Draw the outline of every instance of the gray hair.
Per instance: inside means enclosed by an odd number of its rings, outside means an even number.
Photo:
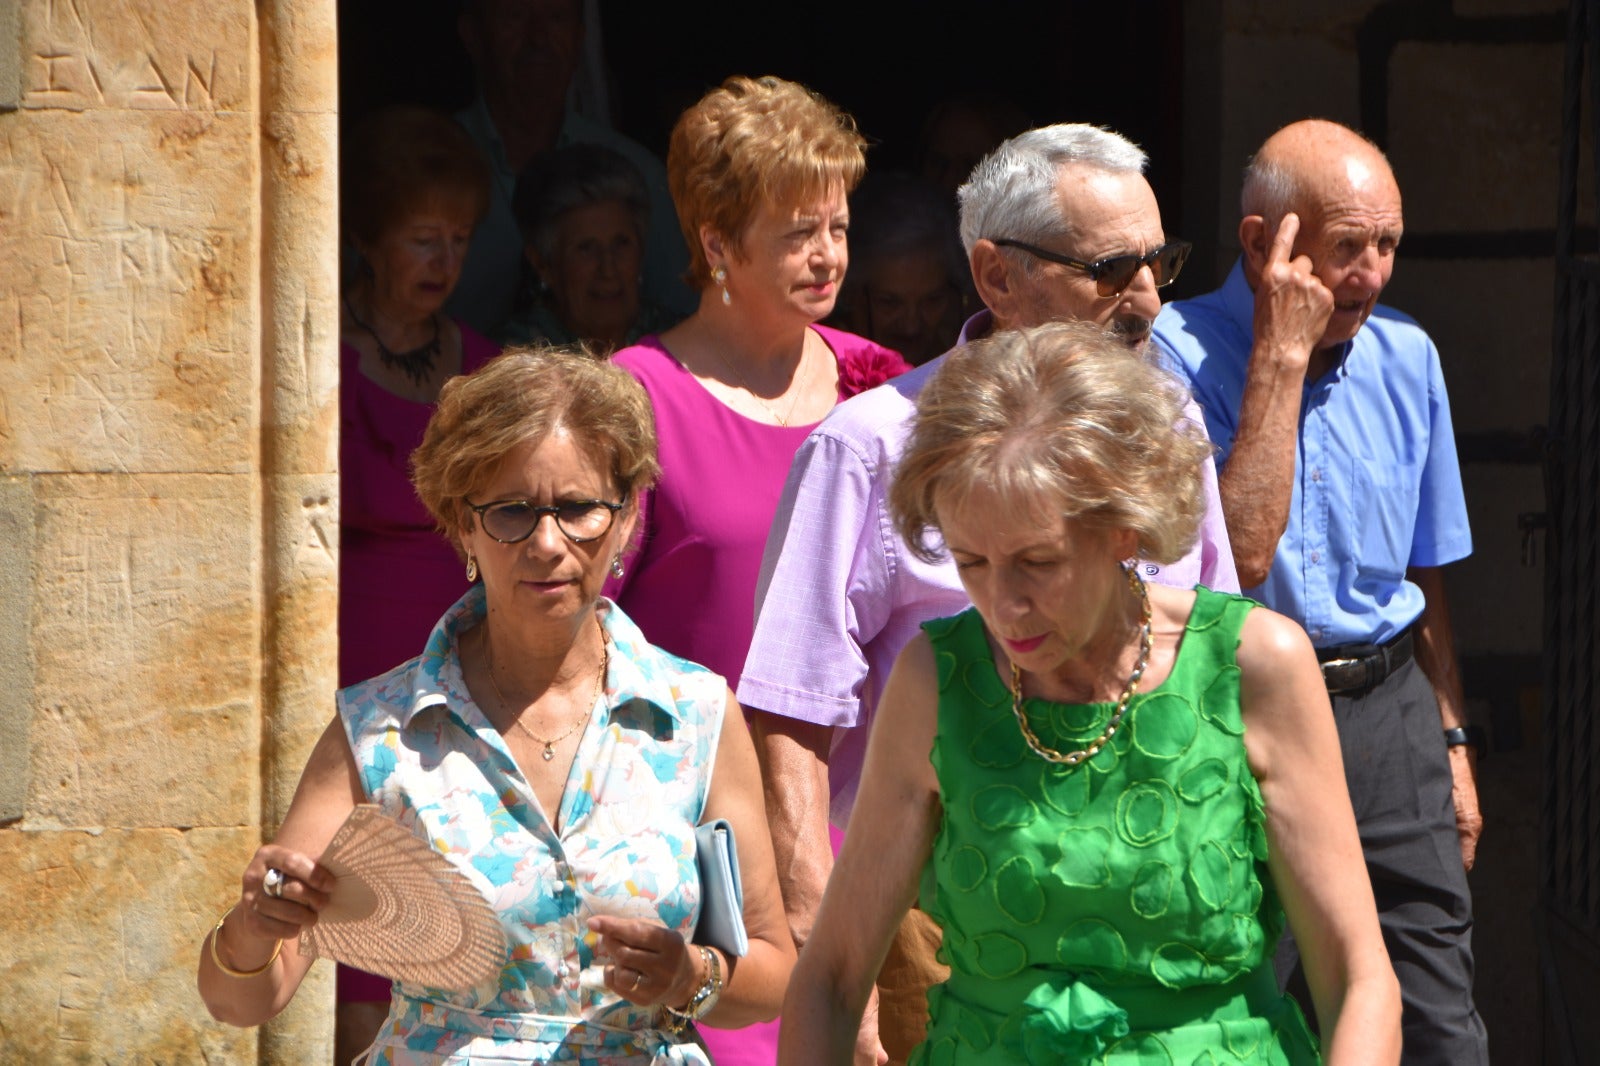
[[[649,203],[645,182],[636,167],[619,153],[595,144],[575,144],[536,156],[518,178],[513,197],[513,213],[524,242],[533,245],[540,257],[548,261],[556,253],[556,238],[562,216],[573,209],[610,201],[620,202],[629,210],[642,243],[648,225]]]
[[[960,205],[960,237],[969,257],[978,239],[1006,238],[1036,243],[1065,235],[1067,228],[1056,193],[1061,169],[1071,165],[1083,165],[1116,174],[1143,174],[1148,156],[1137,146],[1116,132],[1085,124],[1058,124],[1029,130],[1006,141],[980,163],[957,194]]]
[[[1240,200],[1241,216],[1258,215],[1274,223],[1289,212],[1295,210],[1301,197],[1302,188],[1297,176],[1290,169],[1271,159],[1263,159],[1259,153],[1251,157],[1244,170]]]

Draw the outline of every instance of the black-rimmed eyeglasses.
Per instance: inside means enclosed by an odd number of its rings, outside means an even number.
[[[572,542],[582,544],[598,539],[606,534],[624,503],[599,500],[572,500],[550,505],[536,505],[528,500],[507,500],[478,505],[467,499],[465,504],[476,514],[485,533],[500,543],[510,544],[519,543],[531,536],[545,515],[552,516],[561,532]]]
[[[991,241],[997,246],[1012,247],[1044,260],[1081,270],[1096,282],[1098,295],[1105,299],[1119,296],[1131,285],[1142,267],[1150,266],[1156,288],[1164,288],[1176,279],[1192,249],[1192,243],[1183,240],[1170,241],[1142,255],[1129,253],[1087,262],[1016,240],[1002,238]]]

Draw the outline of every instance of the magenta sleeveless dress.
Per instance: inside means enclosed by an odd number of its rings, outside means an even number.
[[[794,454],[815,425],[782,427],[745,418],[711,395],[652,335],[612,357],[639,380],[650,395],[657,423],[662,477],[646,499],[638,552],[628,561],[626,577],[608,583],[606,590],[655,645],[718,672],[736,689],[753,634],[755,590],[767,537]],[[840,401],[911,368],[898,354],[867,339],[828,327],[813,326],[838,361]],[[737,1030],[699,1029],[718,1066],[769,1066],[776,1061],[778,1021]]]

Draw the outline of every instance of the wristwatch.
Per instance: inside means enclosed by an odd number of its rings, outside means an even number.
[[[716,952],[703,945],[696,945],[707,965],[707,976],[683,1008],[663,1007],[667,1016],[663,1025],[665,1031],[674,1035],[681,1034],[689,1024],[705,1016],[716,1006],[723,984],[720,962]]]
[[[1444,736],[1447,746],[1451,747],[1466,746],[1471,746],[1480,760],[1486,756],[1488,746],[1486,733],[1481,727],[1472,725],[1461,727],[1455,727],[1444,730]]]

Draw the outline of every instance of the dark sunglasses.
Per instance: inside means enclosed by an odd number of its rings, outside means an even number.
[[[476,513],[483,529],[493,539],[506,544],[519,543],[531,536],[545,515],[552,516],[561,532],[573,543],[586,543],[602,537],[610,528],[616,514],[625,504],[600,500],[579,500],[541,506],[526,500],[507,500],[480,505],[464,500],[470,510]]]
[[[1015,248],[1039,258],[1083,271],[1096,282],[1098,295],[1105,299],[1119,296],[1131,285],[1142,267],[1149,265],[1157,288],[1164,288],[1176,279],[1192,249],[1192,243],[1181,240],[1170,241],[1143,255],[1127,254],[1108,257],[1092,262],[1086,262],[1020,241],[1002,238],[991,241],[998,246]]]

